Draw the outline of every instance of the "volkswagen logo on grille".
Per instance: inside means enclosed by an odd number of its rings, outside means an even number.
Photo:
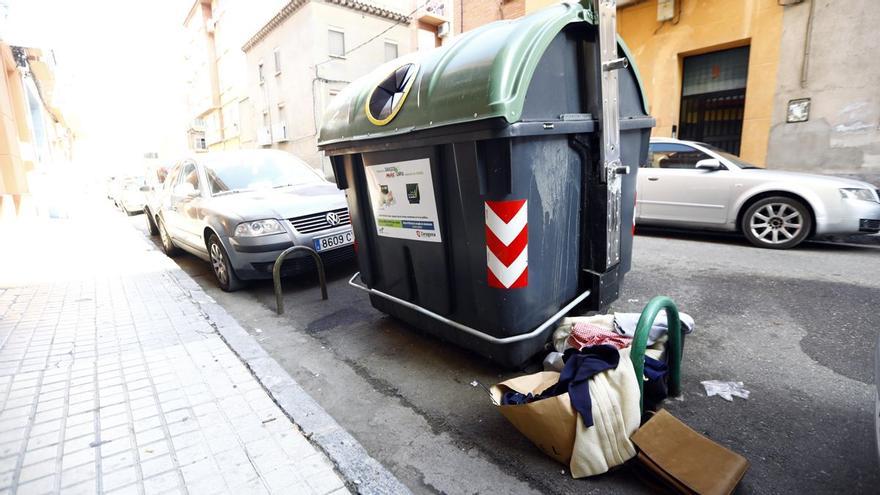
[[[340,219],[338,214],[335,212],[330,212],[326,214],[325,219],[329,225],[334,226],[340,223]]]

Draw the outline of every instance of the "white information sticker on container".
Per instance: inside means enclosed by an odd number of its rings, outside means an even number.
[[[441,242],[438,217],[429,158],[365,166],[368,190],[378,235],[388,237],[430,242]]]

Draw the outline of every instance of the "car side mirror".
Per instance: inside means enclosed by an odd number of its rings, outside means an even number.
[[[191,183],[187,182],[183,182],[175,186],[173,191],[175,196],[184,197],[191,197],[196,196],[196,192],[194,187]]]
[[[726,167],[717,159],[712,158],[708,159],[704,159],[700,160],[696,163],[695,168],[703,170],[710,171],[726,170]]]

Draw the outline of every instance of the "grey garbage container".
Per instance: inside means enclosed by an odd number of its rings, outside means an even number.
[[[632,59],[614,33],[613,12],[572,3],[552,6],[517,20],[492,23],[459,36],[454,43],[435,50],[408,55],[388,63],[349,85],[330,103],[319,138],[319,146],[330,158],[339,188],[346,191],[356,241],[360,273],[351,282],[370,293],[371,305],[424,331],[467,348],[509,367],[520,365],[544,346],[559,318],[571,311],[601,310],[614,300],[630,263],[636,172],[645,159],[652,122]]]

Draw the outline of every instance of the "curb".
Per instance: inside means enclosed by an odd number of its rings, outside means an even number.
[[[300,428],[305,436],[329,458],[350,488],[361,494],[411,494],[410,490],[382,465],[368,454],[356,439],[342,427],[311,397],[298,384],[227,311],[202,290],[196,281],[177,266],[166,272],[178,286],[185,291],[235,354],[241,359],[288,418]]]

